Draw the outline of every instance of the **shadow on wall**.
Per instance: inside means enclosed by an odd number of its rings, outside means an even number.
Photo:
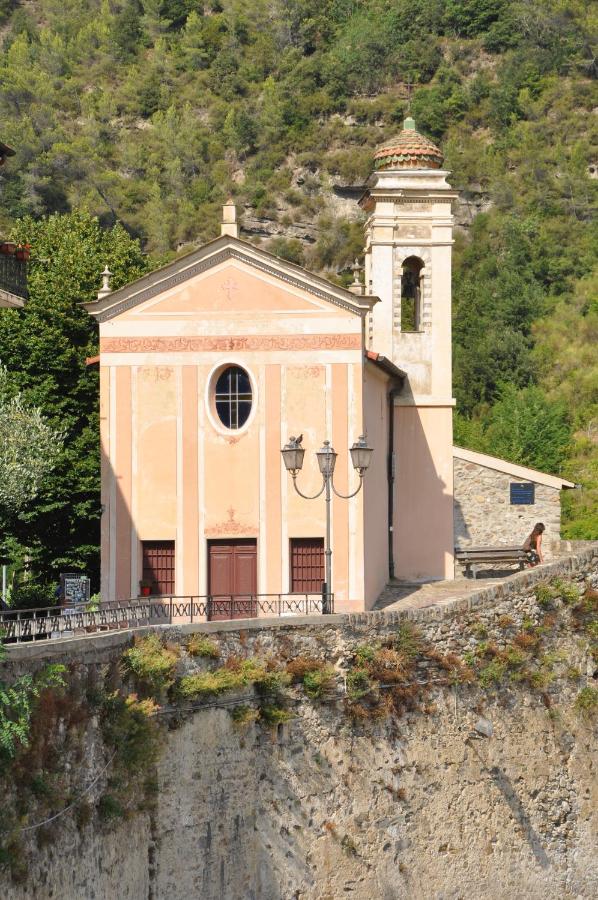
[[[398,579],[416,581],[437,580],[453,576],[452,556],[454,551],[453,522],[453,497],[446,480],[438,470],[438,456],[442,458],[448,474],[452,478],[452,409],[422,408],[400,406],[395,408],[396,459],[394,532],[395,574]],[[436,461],[429,441],[435,439],[437,443]],[[428,418],[425,429],[422,417]]]
[[[463,511],[463,507],[459,500],[455,496],[453,500],[454,543],[456,548],[465,547],[465,542],[472,541],[472,536],[467,524]]]
[[[468,744],[481,765],[482,771],[486,773],[499,791],[509,807],[514,818],[521,828],[521,833],[526,840],[538,864],[545,869],[550,868],[551,863],[541,843],[539,836],[533,827],[531,821],[520,800],[507,773],[498,766],[487,767],[486,763],[473,744],[472,740],[467,740]]]
[[[501,793],[516,820],[521,827],[521,832],[527,841],[537,861],[542,868],[550,868],[550,861],[541,843],[539,836],[532,826],[531,821],[514,789],[511,781],[505,772],[497,766],[493,766],[488,772],[493,782]]]

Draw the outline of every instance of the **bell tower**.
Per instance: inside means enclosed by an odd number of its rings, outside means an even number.
[[[360,202],[368,214],[365,229],[365,291],[381,299],[369,315],[367,338],[368,348],[386,356],[408,374],[401,393],[394,398],[393,523],[394,575],[403,580],[420,581],[453,577],[453,499],[451,301],[452,202],[457,196],[446,180],[449,173],[443,169],[443,155],[433,142],[416,131],[414,119],[407,117],[400,135],[377,150],[368,190]]]

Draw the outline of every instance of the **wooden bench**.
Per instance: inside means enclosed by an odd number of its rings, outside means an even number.
[[[523,569],[528,559],[527,552],[520,547],[474,547],[463,549],[455,548],[455,557],[459,563],[465,566],[466,574],[477,578],[478,569],[480,564],[499,563],[510,565],[518,564],[520,569]]]

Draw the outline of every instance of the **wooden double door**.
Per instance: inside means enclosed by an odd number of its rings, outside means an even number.
[[[209,616],[211,620],[252,617],[257,615],[257,604],[255,598],[257,591],[257,541],[253,539],[225,539],[221,540],[209,540],[208,545],[208,592],[210,596]]]

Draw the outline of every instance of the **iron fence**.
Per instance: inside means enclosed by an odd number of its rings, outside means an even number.
[[[334,596],[327,598],[319,594],[260,594],[244,596],[179,596],[137,598],[122,602],[102,602],[98,609],[75,608],[50,607],[25,610],[5,610],[0,613],[0,629],[5,643],[15,643],[66,638],[82,634],[140,627],[155,624],[191,624],[206,621],[225,621],[256,618],[262,616],[288,616],[332,613],[334,609]]]
[[[9,255],[2,253],[0,255],[0,288],[12,294],[28,300],[27,277],[27,264],[25,260],[17,259],[14,254]]]

